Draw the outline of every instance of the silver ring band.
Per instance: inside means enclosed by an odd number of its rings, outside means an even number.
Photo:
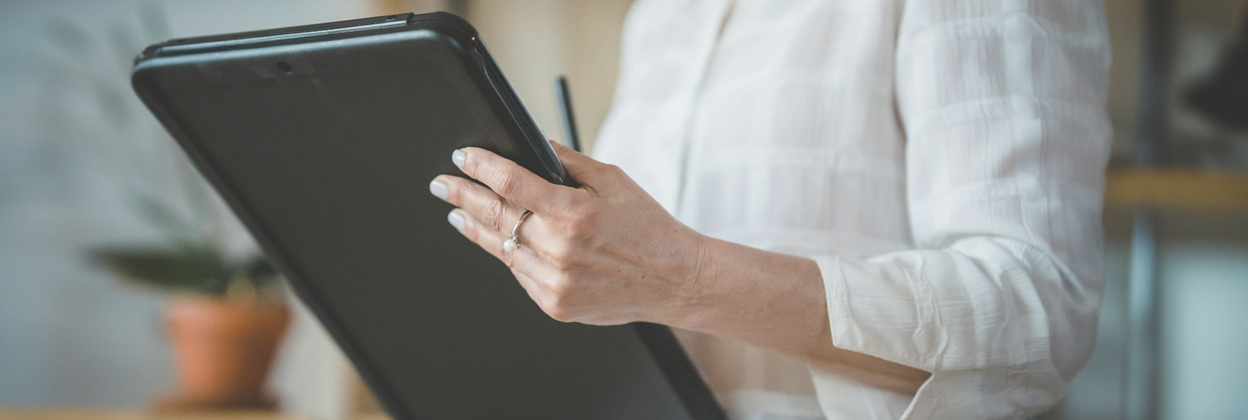
[[[530,210],[525,210],[525,212],[521,215],[513,228],[509,237],[503,244],[503,250],[509,252],[519,248],[520,244],[518,236],[518,231],[521,225],[532,213]]]

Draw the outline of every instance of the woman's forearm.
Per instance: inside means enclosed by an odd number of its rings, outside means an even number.
[[[912,396],[929,376],[927,372],[859,353],[836,348],[831,340],[826,299],[821,272],[815,262],[806,258],[765,251],[711,238],[704,238],[694,287],[670,313],[662,315],[664,323],[680,328],[741,340],[757,346],[781,352],[805,361],[819,368],[845,375],[870,385]]]

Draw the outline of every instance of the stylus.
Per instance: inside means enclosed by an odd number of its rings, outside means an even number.
[[[563,123],[564,132],[569,146],[574,150],[581,151],[579,136],[572,106],[569,87],[565,76],[559,75],[556,80],[556,93],[558,100]]]

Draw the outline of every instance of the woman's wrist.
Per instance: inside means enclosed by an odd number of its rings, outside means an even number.
[[[688,228],[682,245],[678,247],[684,255],[676,260],[681,261],[680,266],[674,268],[675,274],[671,276],[673,286],[668,296],[647,321],[685,329],[694,329],[699,318],[706,312],[704,307],[714,285],[715,259],[719,253],[714,248],[717,241]]]
[[[744,310],[738,303],[752,293],[742,284],[737,283],[749,274],[741,272],[742,268],[748,268],[750,263],[738,260],[748,256],[740,254],[742,246],[695,233],[687,258],[690,262],[682,276],[681,286],[676,289],[657,323],[687,330],[713,333],[723,327],[715,325],[727,320],[726,312]]]
[[[682,290],[656,322],[683,329],[737,338],[766,347],[776,346],[776,330],[801,330],[803,337],[825,333],[827,323],[826,300],[823,291],[822,276],[816,263],[807,258],[766,251],[708,237],[702,236],[699,242],[696,275],[689,279],[689,286]],[[793,351],[793,343],[787,343],[784,350]]]

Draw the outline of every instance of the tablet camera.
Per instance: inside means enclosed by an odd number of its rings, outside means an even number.
[[[283,61],[277,61],[276,66],[279,70],[288,74],[293,74],[293,67],[287,63]]]

